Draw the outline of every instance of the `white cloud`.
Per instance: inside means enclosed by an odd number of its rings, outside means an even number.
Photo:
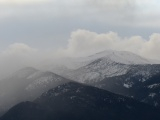
[[[143,44],[143,47],[140,54],[146,57],[155,59],[159,59],[160,61],[160,53],[159,55],[160,49],[160,34],[156,33],[155,33],[151,35],[149,40]]]
[[[98,34],[98,33],[85,30],[78,30],[74,32],[72,32],[71,37],[68,44],[68,48],[64,50],[66,51],[66,53],[72,56],[80,56],[92,54],[103,50],[110,49],[124,51],[129,51],[138,54],[147,58],[156,59],[160,59],[159,50],[160,52],[160,34],[156,33],[152,34],[148,40],[143,39],[141,36],[122,37],[121,37],[116,33],[115,32],[111,32],[100,34]]]
[[[34,52],[36,52],[36,49],[34,49],[25,44],[21,43],[15,43],[11,45],[9,45],[9,46],[6,50],[1,53],[4,55],[10,55],[13,54],[11,55],[18,54],[22,54],[22,55]]]
[[[38,51],[37,50],[30,47],[24,44],[20,43],[16,43],[9,46],[9,47],[0,53],[0,76],[1,76],[0,78],[4,78],[2,77],[10,74],[14,71],[27,66],[32,66],[36,64],[36,60],[38,60],[37,55]]]

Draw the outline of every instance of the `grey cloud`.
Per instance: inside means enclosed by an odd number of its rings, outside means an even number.
[[[111,0],[113,1],[109,0],[99,0],[101,1],[97,0],[87,0],[88,5],[95,7],[100,10],[106,10],[107,13],[107,9],[109,11],[119,11],[119,10],[127,12],[127,11],[124,10],[129,9],[131,10],[132,8],[133,10],[136,4],[135,3],[135,1],[131,0],[122,0],[116,1],[118,0]]]
[[[117,24],[117,20],[122,23],[122,21],[124,25],[126,21],[127,22],[133,22],[136,16],[135,15],[135,10],[137,6],[136,7],[136,2],[132,0],[117,0],[119,1],[115,0],[87,0],[87,5],[89,6],[96,11],[97,11],[97,13],[101,15],[103,20],[109,20],[110,23],[114,21],[113,25],[114,24]]]

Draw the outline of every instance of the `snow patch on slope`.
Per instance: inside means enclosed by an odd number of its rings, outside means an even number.
[[[126,88],[131,88],[132,86],[132,84],[125,84],[125,83],[122,85]]]
[[[52,79],[54,78],[51,76],[47,76],[49,77],[42,77],[36,80],[32,83],[27,86],[26,89],[27,90],[32,90],[37,88],[38,87],[43,87],[41,86],[46,87],[47,87],[49,83],[50,83],[54,80],[55,82],[59,80],[60,79],[55,78],[57,79]]]
[[[72,79],[77,80],[80,82],[97,82],[105,78],[106,77],[110,77],[122,75],[126,73],[129,68],[129,66],[128,65],[118,64],[110,60],[111,59],[101,58],[103,59],[99,59],[93,62],[86,66],[76,70],[72,72]]]
[[[156,93],[151,93],[150,92],[149,97],[154,98],[156,95]]]
[[[149,85],[148,88],[152,89],[153,88],[159,87],[160,85],[160,84],[151,84],[153,85]]]

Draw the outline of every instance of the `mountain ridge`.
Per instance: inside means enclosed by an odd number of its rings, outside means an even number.
[[[4,112],[14,105],[20,102],[28,100],[33,100],[45,91],[49,90],[51,88],[63,83],[67,82],[71,81],[70,80],[48,71],[44,72],[45,71],[40,71],[36,69],[29,67],[25,68],[24,68],[16,72],[12,75],[3,80],[0,81],[0,113]]]
[[[35,120],[35,118],[38,120],[73,120],[90,120],[88,119],[97,120],[104,120],[108,119],[115,120],[141,120],[143,119],[148,120],[155,119],[153,120],[158,120],[160,119],[160,115],[158,114],[160,110],[146,104],[142,103],[141,103],[130,98],[124,97],[120,95],[113,94],[113,93],[90,86],[74,82],[70,82],[58,86],[44,93],[33,102],[24,102],[17,105],[12,108],[2,117],[1,116],[1,120],[9,120],[13,119],[20,120]]]

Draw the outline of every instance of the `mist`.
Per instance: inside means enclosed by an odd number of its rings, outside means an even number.
[[[151,59],[160,60],[160,54],[159,56],[160,46],[160,34],[156,33],[154,33],[150,35],[148,40],[145,39],[141,36],[122,37],[115,32],[102,33],[98,33],[87,30],[82,29],[78,29],[78,30],[72,32],[69,39],[68,38],[68,42],[67,46],[56,49],[39,49],[31,47],[29,45],[22,43],[15,43],[10,45],[5,49],[0,52],[0,73],[1,79],[8,75],[10,75],[14,72],[22,68],[27,67],[33,67],[35,68],[45,70],[43,69],[47,67],[45,66],[51,67],[57,65],[64,65],[66,58],[83,57],[87,56],[106,50],[127,51],[137,54],[145,58]]]

